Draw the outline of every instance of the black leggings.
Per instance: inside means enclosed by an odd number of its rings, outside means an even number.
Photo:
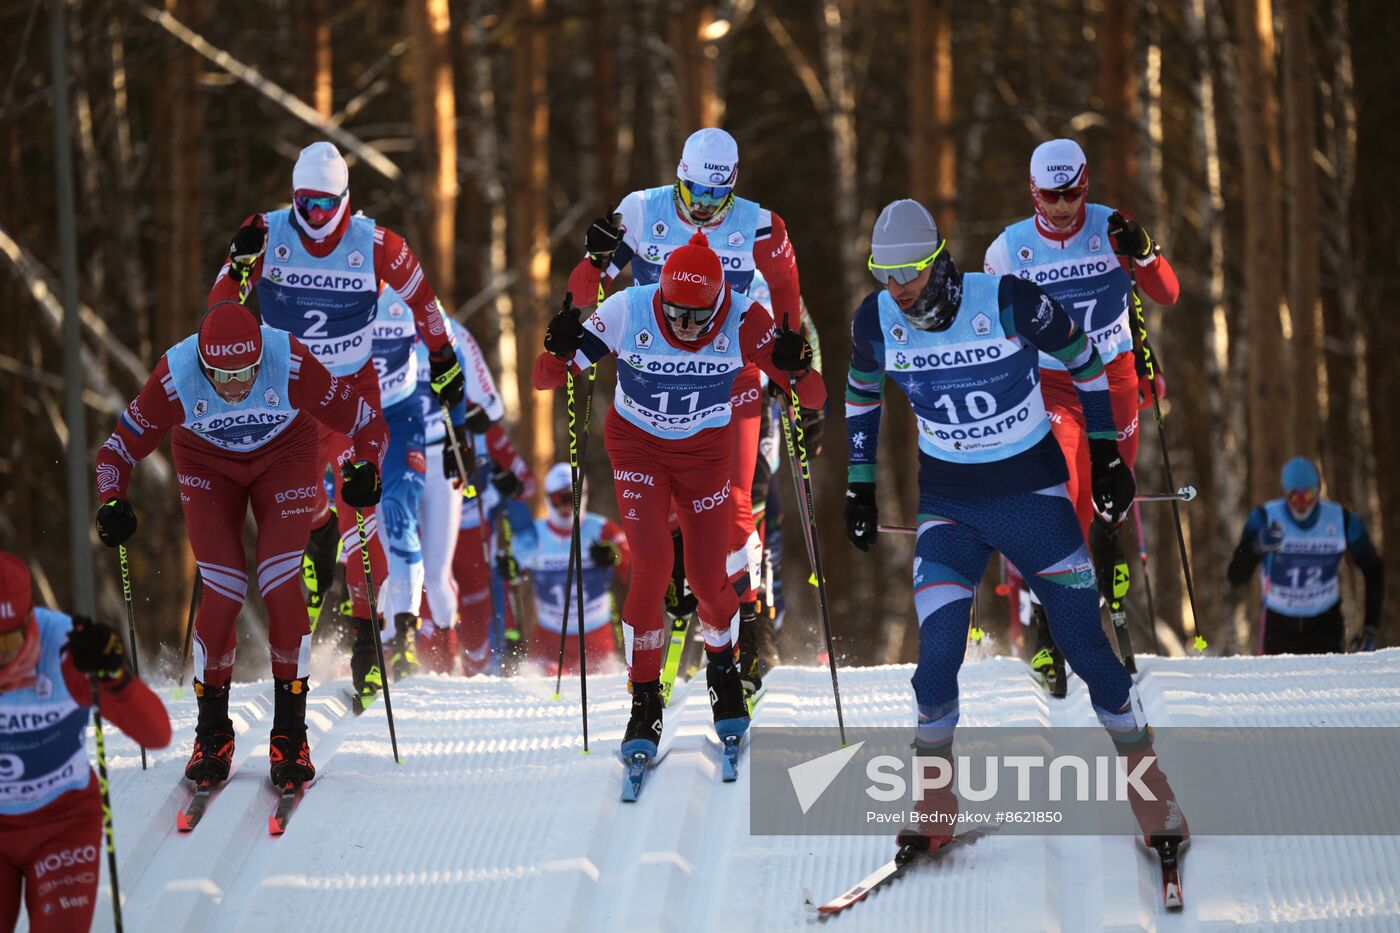
[[[1287,654],[1315,654],[1343,652],[1345,628],[1339,603],[1330,609],[1316,616],[1304,617],[1285,616],[1270,610],[1266,611],[1264,634],[1264,655]]]

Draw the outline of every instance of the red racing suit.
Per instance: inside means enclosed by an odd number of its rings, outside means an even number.
[[[372,269],[378,280],[374,293],[385,285],[395,290],[413,313],[418,332],[432,354],[452,344],[452,338],[438,302],[418,260],[402,236],[378,224],[374,227]],[[317,459],[323,468],[333,466],[338,500],[337,518],[354,616],[368,619],[371,615],[364,578],[363,563],[359,556],[359,536],[353,510],[340,497],[341,479],[338,466],[350,455],[350,445],[345,436],[322,424],[317,424]],[[207,299],[208,308],[224,300],[240,300],[243,287],[251,292],[262,278],[268,254],[264,253],[253,263],[245,284],[228,262],[221,269]],[[317,242],[298,227],[300,244],[313,259],[330,259],[352,223],[352,212],[347,205],[336,230]],[[364,365],[356,372],[339,377],[348,382],[376,409],[380,409],[378,376],[370,358],[366,340]],[[374,509],[363,510],[369,539],[372,569],[376,580],[384,581],[388,573],[387,559],[378,534]],[[320,483],[308,529],[323,526],[330,506]],[[268,214],[262,213],[251,215],[244,223],[268,231]],[[308,319],[307,325],[290,331],[294,337],[309,339],[315,322]],[[374,318],[372,311],[366,325]]]
[[[647,397],[631,398],[626,386],[639,378],[638,353],[628,351],[644,333],[643,346],[654,346],[659,333],[676,372],[684,371],[686,354],[695,354],[700,367],[702,353],[734,353],[729,333],[737,333],[737,354],[744,364],[754,364],[782,386],[789,375],[772,364],[774,322],[766,309],[727,289],[713,322],[696,342],[677,341],[661,310],[658,286],[633,287],[604,300],[585,323],[583,347],[569,365],[545,351],[536,358],[533,379],[537,389],[560,388],[571,366],[575,374],[609,354],[618,355],[619,384],[603,435],[612,464],[616,502],[633,559],[631,580],[622,615],[626,658],[633,683],[658,680],[665,637],[661,608],[674,560],[668,520],[674,507],[683,533],[686,576],[699,603],[698,614],[708,649],[721,651],[731,646],[730,629],[737,622],[739,599],[727,582],[726,557],[733,522],[734,446],[730,403],[737,367],[706,391],[720,394],[697,429],[669,437],[631,421]],[[825,403],[826,389],[817,370],[808,370],[796,383],[800,404],[817,409]],[[685,377],[647,368],[647,392],[672,382],[676,399],[690,398]],[[629,325],[629,308],[646,307],[649,320],[641,331]]]
[[[1093,517],[1091,467],[1086,430],[1076,392],[1067,371],[1043,368],[1040,372],[1042,392],[1049,420],[1068,467],[1067,490],[1086,536]],[[1104,360],[1120,455],[1130,467],[1134,467],[1140,438],[1139,411],[1143,397],[1150,398],[1145,376],[1140,382],[1131,351]],[[1117,255],[1117,264],[1126,272],[1135,272],[1136,285],[1156,304],[1173,305],[1180,294],[1176,274],[1164,256],[1155,254],[1145,261]],[[1080,244],[1094,232],[1085,229],[1085,211],[1081,211],[1072,228],[1062,231],[1049,228],[1038,214],[1033,217],[1039,249],[1053,256]],[[1017,274],[1019,267],[1035,258],[1012,259],[1005,232],[987,249],[983,269],[990,274]],[[1072,279],[1060,284],[1046,285],[1046,289],[1072,312],[1074,304],[1058,293],[1061,287],[1073,288]],[[1161,393],[1165,387],[1159,378],[1158,388]]]
[[[750,363],[735,379],[732,396],[732,424],[731,497],[734,503],[732,524],[727,539],[728,555],[726,568],[742,603],[756,600],[756,581],[749,573],[750,558],[761,550],[752,511],[752,488],[760,435],[763,404],[758,367]],[[778,324],[790,321],[796,330],[803,318],[800,300],[800,281],[795,253],[784,222],[776,212],[760,208],[758,228],[751,245],[753,265],[767,283],[772,301],[767,309]],[[622,226],[625,235],[606,270],[600,270],[586,257],[573,268],[568,282],[574,305],[585,309],[597,303],[601,288],[609,286],[631,262],[637,282],[642,283],[638,263],[642,250],[639,232],[643,225],[640,204],[641,192],[633,192],[619,203],[614,220]],[[676,212],[676,225],[690,232],[703,229],[696,227]],[[718,241],[712,241],[712,247],[724,248]]]
[[[86,786],[69,791],[31,812],[0,815],[0,930],[14,930],[22,902],[27,911],[30,930],[39,933],[59,933],[91,929],[101,870],[102,807],[98,781],[89,766]],[[129,675],[117,680],[99,681],[99,700],[103,717],[143,747],[154,749],[166,747],[171,739],[170,721],[161,700],[141,681]],[[90,708],[92,693],[87,677],[75,668],[65,650],[61,662],[62,679],[69,695],[80,708]]]
[[[168,359],[177,347],[164,354],[136,399],[127,406],[114,431],[98,452],[96,472],[99,501],[125,496],[132,469],[174,428],[172,446],[187,531],[201,575],[203,592],[195,626],[195,677],[202,682],[217,687],[230,682],[235,656],[235,622],[246,595],[248,576],[242,540],[244,520],[250,504],[257,527],[257,580],[269,617],[269,638],[273,677],[288,680],[308,676],[311,628],[299,585],[300,567],[323,471],[317,445],[318,427],[349,439],[354,459],[372,462],[379,468],[387,449],[388,429],[384,418],[351,383],[334,377],[294,336],[288,339],[287,403],[296,412],[288,426],[263,445],[245,453],[219,447],[184,426],[197,421],[202,412],[185,412]],[[277,343],[267,335],[276,332],[264,325],[264,368]],[[248,401],[262,390],[256,383]]]

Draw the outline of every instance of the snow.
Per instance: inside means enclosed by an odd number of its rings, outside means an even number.
[[[195,711],[192,697],[170,702],[176,742],[152,756],[146,773],[131,742],[108,731],[125,925],[130,930],[444,930],[807,930],[820,925],[803,907],[804,887],[820,900],[832,898],[893,854],[885,837],[750,837],[748,774],[722,785],[703,684],[679,687],[667,720],[678,724],[676,742],[635,805],[618,802],[621,765],[614,757],[630,706],[620,676],[589,680],[591,754],[582,754],[577,684],[553,701],[551,680],[419,677],[392,691],[403,764],[393,763],[382,702],[358,719],[349,714],[344,680],[321,684],[310,694],[308,720],[318,777],[280,839],[265,829],[275,798],[266,775],[271,684],[239,684],[230,705],[239,739],[233,776],[192,835],[175,833],[175,815],[189,797],[179,777],[192,739]],[[1316,838],[1197,837],[1183,865],[1187,907],[1179,916],[1162,912],[1152,863],[1125,837],[991,837],[952,852],[937,866],[921,867],[829,922],[850,930],[1016,930],[1381,929],[1400,927],[1400,839],[1385,836]],[[1372,654],[1307,658],[1141,658],[1138,685],[1150,718],[1156,725],[1400,725],[1400,648]],[[1067,700],[1050,702],[1018,661],[998,657],[963,666],[962,720],[969,725],[1091,725],[1095,723],[1082,682],[1074,680]],[[841,684],[847,725],[910,725],[909,666],[843,670]],[[835,718],[826,668],[786,668],[773,673],[758,723],[833,726]],[[105,863],[95,929],[111,929]]]

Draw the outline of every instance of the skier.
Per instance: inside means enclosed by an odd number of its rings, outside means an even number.
[[[1234,587],[1246,584],[1255,568],[1259,565],[1263,604],[1262,643],[1263,654],[1331,653],[1343,650],[1345,626],[1341,608],[1340,562],[1348,554],[1365,578],[1365,607],[1362,631],[1351,640],[1351,650],[1371,651],[1376,647],[1384,589],[1384,566],[1361,518],[1337,503],[1320,499],[1320,478],[1315,465],[1305,457],[1294,457],[1285,464],[1281,476],[1284,498],[1270,500],[1250,512],[1226,574]]]
[[[602,301],[584,324],[569,297],[548,326],[544,351],[536,359],[533,384],[541,390],[560,387],[570,368],[580,373],[609,354],[618,355],[618,382],[603,434],[612,464],[616,502],[634,562],[622,623],[633,708],[622,746],[623,757],[655,755],[661,728],[660,670],[666,635],[659,611],[672,573],[672,552],[668,524],[673,501],[684,536],[685,569],[695,595],[708,658],[706,676],[717,733],[722,740],[741,736],[748,726],[748,713],[732,640],[739,618],[738,599],[726,573],[724,544],[732,524],[734,482],[731,401],[737,374],[752,362],[783,386],[793,377],[801,405],[820,409],[826,398],[820,373],[810,368],[811,348],[799,332],[775,328],[771,314],[727,284],[719,256],[699,232],[667,256],[658,284],[633,286]]]
[[[208,306],[227,300],[243,300],[255,289],[264,323],[297,337],[334,376],[354,387],[374,409],[380,408],[378,379],[371,361],[371,328],[376,315],[381,282],[394,289],[412,313],[415,326],[431,353],[431,384],[441,403],[453,408],[464,396],[464,380],[440,306],[415,256],[401,236],[350,209],[348,167],[333,143],[322,141],[303,148],[292,172],[292,207],[249,216],[232,240],[229,256],[209,294]],[[333,509],[318,483],[312,525],[321,539],[329,538],[331,527],[338,527],[352,602],[355,637],[351,668],[357,693],[375,693],[382,682],[373,641],[380,624],[368,603],[358,532],[351,508]],[[349,446],[346,438],[327,427],[319,428],[320,461],[323,466],[344,462]],[[374,578],[383,580],[387,562],[377,534],[377,521],[371,509],[365,516]],[[325,546],[312,542],[313,559],[324,559]]]
[[[96,685],[101,714],[144,748],[164,748],[171,740],[171,724],[161,700],[128,670],[121,636],[108,625],[34,606],[27,564],[14,554],[0,550],[0,708],[5,726],[0,732],[0,756],[6,763],[0,778],[0,930],[14,931],[22,901],[32,932],[47,933],[90,929],[97,898],[103,814],[99,783],[86,757],[86,724]]]
[[[1076,141],[1060,138],[1040,144],[1030,159],[1030,191],[1034,214],[1006,228],[985,252],[984,272],[994,275],[1014,275],[1039,285],[1065,309],[1094,344],[1106,369],[1120,453],[1130,469],[1134,467],[1139,443],[1139,407],[1151,404],[1151,389],[1138,369],[1134,341],[1135,327],[1130,314],[1134,283],[1159,305],[1174,305],[1180,292],[1175,272],[1141,224],[1114,208],[1088,202],[1088,160]],[[1127,563],[1113,528],[1093,518],[1088,437],[1070,375],[1054,355],[1040,353],[1040,378],[1051,427],[1069,469],[1067,488],[1090,546],[1103,597],[1111,606],[1126,594]],[[1032,598],[1033,615],[1037,623],[1037,650],[1031,665],[1047,679],[1053,695],[1064,696],[1063,660],[1049,637],[1044,609]],[[1114,594],[1115,568],[1122,592]],[[1166,388],[1159,375],[1158,392],[1163,395]]]
[[[884,208],[873,229],[869,267],[882,288],[866,297],[855,314],[846,408],[850,465],[844,518],[849,539],[866,552],[877,536],[876,465],[884,380],[891,377],[907,395],[918,421],[920,499],[914,568],[915,605],[920,624],[919,661],[912,679],[917,703],[916,754],[951,761],[951,742],[959,714],[957,675],[965,653],[972,596],[993,550],[999,550],[1024,571],[1045,607],[1056,641],[1088,685],[1093,709],[1119,749],[1135,766],[1150,752],[1151,735],[1130,678],[1115,656],[1099,624],[1093,568],[1065,484],[1068,470],[1045,417],[1045,404],[1036,379],[1037,350],[1062,362],[1073,381],[1088,428],[1094,507],[1116,525],[1134,501],[1134,478],[1118,451],[1104,366],[1085,334],[1051,296],[1023,278],[958,272],[932,216],[915,200],[897,200]],[[1163,833],[1185,839],[1187,826],[1155,761],[1144,777],[1158,801],[1132,800],[1147,844]],[[936,850],[951,839],[953,822],[944,820],[901,830],[898,843]],[[955,813],[955,798],[925,797],[930,812]]]
[[[517,567],[530,573],[535,595],[537,622],[527,655],[533,665],[552,674],[557,672],[561,628],[567,631],[563,669],[568,674],[577,670],[580,649],[573,601],[578,594],[571,594],[569,618],[564,617],[565,595],[572,538],[572,482],[569,464],[556,462],[545,476],[546,516],[535,520],[530,534],[516,532],[513,555],[501,554],[497,561],[503,579],[513,579]],[[626,581],[630,567],[630,550],[621,529],[612,520],[586,510],[586,492],[580,506],[584,627],[589,674],[612,669],[618,648],[612,626],[615,610],[611,589],[615,579]]]
[[[500,424],[492,424],[480,440],[463,441],[463,459],[469,470],[475,469],[473,484],[480,498],[462,502],[456,543],[451,565],[457,593],[458,620],[455,632],[458,652],[466,676],[489,672],[499,673],[506,633],[518,624],[504,600],[504,581],[495,574],[493,537],[497,522],[512,500],[534,494],[534,478]],[[484,513],[486,523],[483,529],[481,519]]]
[[[174,428],[172,447],[185,522],[203,584],[194,637],[194,684],[199,709],[194,748],[185,773],[194,782],[226,780],[234,751],[234,733],[228,714],[229,686],[235,658],[235,624],[248,584],[242,530],[250,503],[257,526],[257,582],[266,606],[275,702],[269,754],[273,784],[304,784],[315,775],[306,740],[305,716],[311,638],[306,607],[297,584],[301,556],[321,480],[317,425],[349,437],[353,446],[341,492],[351,509],[373,507],[380,497],[380,466],[389,438],[384,419],[352,384],[335,378],[294,336],[258,322],[237,302],[225,300],[207,313],[198,331],[168,349],[97,454],[96,477],[100,506],[96,516],[99,538],[110,548],[124,544],[137,530],[137,517],[125,497],[132,470]]]
[[[702,128],[691,135],[684,144],[674,183],[632,192],[620,202],[612,216],[595,219],[586,234],[586,255],[572,271],[569,282],[574,305],[586,309],[596,304],[602,286],[609,284],[630,264],[635,285],[656,284],[667,257],[700,231],[721,260],[729,287],[746,295],[757,275],[762,274],[772,300],[766,307],[778,323],[791,322],[809,335],[803,312],[795,253],[781,217],[757,203],[734,195],[740,156],[733,136],[719,128]],[[749,364],[734,381],[731,436],[735,445],[731,491],[734,523],[729,536],[727,570],[740,599],[740,660],[747,682],[756,690],[760,680],[756,645],[759,635],[757,585],[761,547],[752,513],[752,486],[759,443],[762,407],[759,369]],[[771,629],[764,638],[772,642]]]
[[[420,513],[426,595],[431,617],[423,619],[418,638],[430,670],[441,673],[453,672],[455,627],[458,623],[458,590],[454,573],[464,511],[475,515],[475,502],[465,500],[456,458],[449,448],[444,413],[431,392],[421,390],[430,381],[430,359],[421,341],[417,350],[426,447],[426,478]],[[472,334],[458,322],[451,322],[459,362],[467,382],[466,402],[453,409],[453,425],[464,465],[474,463],[482,446],[505,436],[499,425],[505,410],[484,356]],[[480,551],[480,540],[474,537],[463,545]],[[506,442],[511,462],[518,460]]]

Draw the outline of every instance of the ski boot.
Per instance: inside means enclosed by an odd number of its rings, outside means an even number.
[[[185,768],[185,777],[198,784],[212,784],[222,782],[228,778],[235,745],[235,738],[231,721],[228,715],[229,686],[213,687],[194,680],[194,689],[198,706],[198,715],[193,752]]]
[[[915,742],[915,757],[922,760],[921,767],[933,767],[933,759],[941,760],[949,772],[946,786],[924,790],[923,799],[914,802],[912,811],[918,815],[917,825],[901,827],[896,836],[896,842],[902,851],[907,846],[918,852],[933,852],[947,844],[953,838],[959,809],[958,800],[954,793],[952,743],[934,747]]]
[[[423,619],[416,638],[417,646],[423,657],[423,666],[431,673],[445,674],[449,675],[453,673],[455,654],[455,634],[450,627],[437,626],[431,619]]]
[[[310,758],[305,723],[306,699],[309,688],[306,678],[290,680],[274,680],[274,718],[269,751],[271,783],[280,788],[308,783],[314,778],[316,772]]]
[[[738,664],[741,681],[747,701],[751,703],[761,690],[763,672],[758,647],[758,631],[760,624],[757,603],[741,603],[738,639]]]
[[[341,541],[336,510],[331,506],[324,524],[312,530],[302,559],[302,577],[308,593],[307,605],[313,634],[317,625],[325,599],[334,581],[336,564],[340,555]]]
[[[418,617],[410,613],[400,613],[395,616],[395,634],[386,647],[390,655],[389,664],[394,682],[419,673],[421,669],[416,650],[417,632],[419,625]]]
[[[1055,698],[1065,698],[1067,691],[1067,679],[1063,656],[1051,637],[1050,630],[1044,607],[1039,603],[1032,603],[1032,615],[1036,629],[1037,649],[1031,660],[1031,668],[1044,685],[1048,693]]]
[[[722,741],[731,737],[741,737],[747,730],[750,720],[739,670],[730,648],[716,653],[707,647],[706,651],[708,662],[706,669],[707,686],[717,735]]]
[[[353,618],[352,622],[355,634],[351,657],[351,669],[352,683],[355,693],[354,704],[356,715],[360,714],[377,696],[383,686],[383,678],[379,666],[375,641],[379,636],[377,623],[369,619]]]
[[[1190,832],[1185,816],[1152,748],[1153,735],[1150,727],[1143,730],[1141,737],[1131,742],[1123,742],[1114,736],[1115,746],[1119,755],[1125,759],[1123,765],[1129,774],[1135,773],[1145,759],[1152,758],[1137,780],[1148,789],[1150,799],[1145,798],[1138,790],[1137,782],[1128,782],[1129,802],[1141,831],[1140,841],[1147,849],[1154,850],[1168,842],[1174,852],[1185,849],[1190,842]]]
[[[758,612],[757,623],[757,654],[760,676],[764,676],[781,664],[781,656],[779,651],[775,624],[776,616],[776,607],[760,599],[757,608]]]
[[[632,695],[631,715],[621,744],[621,755],[625,761],[630,761],[635,754],[644,754],[648,759],[655,758],[662,731],[663,706],[659,679],[640,683],[629,682],[629,690]]]

